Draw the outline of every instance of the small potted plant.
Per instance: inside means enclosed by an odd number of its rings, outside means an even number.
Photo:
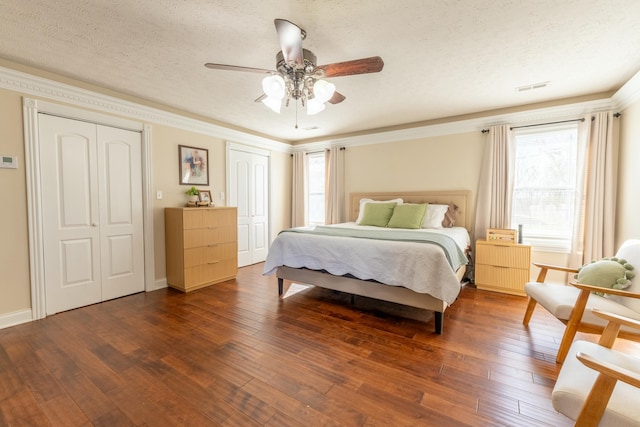
[[[199,191],[197,188],[192,186],[192,187],[188,189],[185,193],[188,197],[189,203],[193,203],[194,205],[198,201],[198,197]]]

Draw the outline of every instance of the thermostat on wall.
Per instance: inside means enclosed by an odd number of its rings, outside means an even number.
[[[1,155],[0,158],[0,168],[17,168],[17,156],[11,156]]]

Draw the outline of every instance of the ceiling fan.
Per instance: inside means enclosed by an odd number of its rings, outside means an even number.
[[[344,101],[345,97],[335,90],[335,85],[323,79],[326,78],[380,72],[385,64],[379,56],[317,66],[316,54],[302,47],[302,42],[306,37],[306,32],[296,24],[284,19],[275,19],[275,25],[281,49],[276,55],[276,70],[272,70],[231,65],[210,63],[205,64],[206,68],[225,70],[251,72],[269,75],[262,80],[263,94],[255,100],[263,103],[279,114],[283,101],[287,107],[291,100],[300,100],[303,107],[307,108],[307,114],[312,115],[324,110],[326,102],[336,104]]]

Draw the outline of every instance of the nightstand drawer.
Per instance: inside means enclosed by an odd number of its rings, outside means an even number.
[[[490,290],[521,295],[525,295],[524,290],[524,285],[529,279],[529,269],[523,269],[504,267],[500,267],[489,265],[476,265],[475,285],[479,289]]]
[[[506,267],[529,269],[530,259],[530,247],[523,245],[512,245],[481,244],[478,241],[478,248],[476,256],[476,264],[485,264],[497,266]]]

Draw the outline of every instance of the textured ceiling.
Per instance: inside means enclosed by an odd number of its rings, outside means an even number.
[[[640,69],[640,1],[564,0],[403,0],[398,2],[367,0],[0,0],[0,58],[45,70],[206,117],[281,140],[302,141],[525,104],[617,90]],[[378,55],[386,62],[382,73],[331,78],[346,100],[314,116],[308,116],[299,107],[296,127],[296,109],[292,104],[278,115],[254,100],[262,93],[260,74],[205,69],[206,61],[274,70],[278,44],[273,19],[285,18],[304,28],[308,34],[302,45],[316,54],[320,65]],[[517,93],[515,87],[549,81],[549,87]]]

